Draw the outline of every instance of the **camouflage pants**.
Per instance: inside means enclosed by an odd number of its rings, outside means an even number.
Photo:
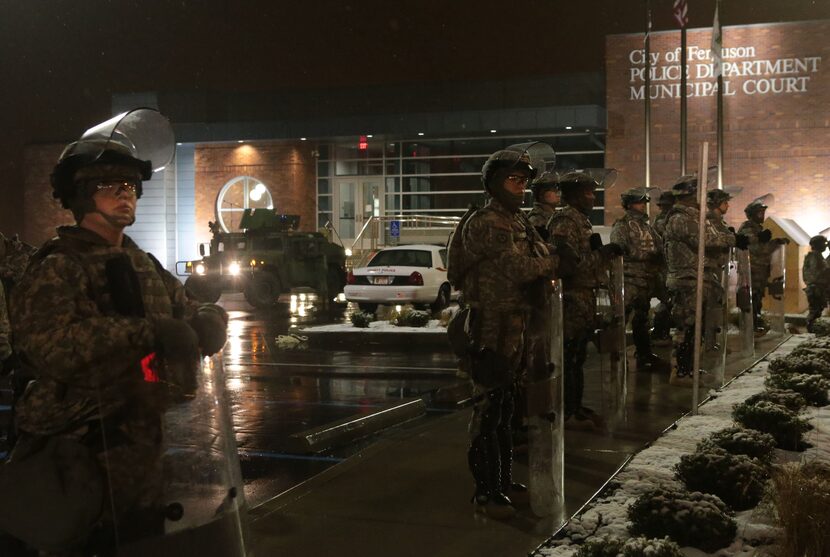
[[[632,334],[637,354],[646,357],[651,354],[651,344],[649,332],[649,316],[650,306],[653,290],[650,286],[634,283],[625,282],[625,306],[626,324],[630,318],[632,322]]]
[[[477,494],[489,494],[497,492],[504,492],[512,481],[512,441],[511,422],[514,411],[515,395],[513,386],[484,390],[477,386],[474,390],[475,402],[471,421],[469,425],[469,432],[471,440],[467,455],[469,468],[474,480]]]
[[[813,322],[821,315],[828,302],[826,289],[820,286],[814,284],[806,286],[805,290],[809,307],[809,310],[807,318],[807,327],[808,331],[811,331]]]
[[[596,324],[596,295],[592,289],[566,289],[563,295],[564,349],[564,383],[565,413],[566,417],[575,413],[581,408],[584,388],[584,372],[583,368],[587,355],[587,346],[593,335]]]
[[[691,374],[694,354],[694,333],[696,318],[696,284],[693,280],[669,285],[672,298],[672,316],[682,332],[682,337],[678,342],[676,351],[677,367],[677,375],[682,376]],[[725,300],[722,287],[718,284],[710,281],[704,281],[703,300],[701,321],[705,325],[709,322],[706,317],[720,313],[717,308],[720,308]],[[705,336],[710,325],[704,327],[703,332]]]

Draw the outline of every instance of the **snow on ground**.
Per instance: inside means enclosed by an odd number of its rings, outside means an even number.
[[[446,327],[440,325],[440,320],[435,319],[429,321],[425,327],[407,327],[397,326],[385,320],[374,321],[370,323],[368,328],[362,328],[356,327],[350,323],[344,323],[324,325],[302,328],[297,331],[300,334],[307,332],[317,333],[320,332],[337,332],[342,333],[346,332],[351,333],[355,332],[360,333],[419,333],[436,334],[441,333],[446,334]]]
[[[578,517],[574,517],[564,529],[561,538],[551,542],[552,546],[538,549],[537,555],[548,557],[574,557],[581,542],[605,536],[628,538],[627,510],[639,495],[652,487],[659,485],[681,487],[680,482],[674,478],[673,468],[684,454],[692,453],[702,439],[712,433],[733,425],[731,414],[734,405],[763,390],[768,364],[765,360],[733,381],[722,391],[714,393],[716,397],[700,407],[698,415],[685,417],[678,421],[677,429],[670,431],[634,457],[628,465],[612,480],[619,488],[596,501]],[[756,548],[773,540],[777,532],[775,527],[769,524],[762,510],[753,509],[736,514],[738,534],[733,545],[711,554],[689,547],[682,549],[686,557],[748,557],[760,554]],[[779,461],[793,461],[830,460],[830,406],[822,408],[810,408],[806,415],[814,428],[806,436],[813,447],[802,453],[776,450]],[[786,354],[810,336],[794,335],[766,358],[771,359]]]

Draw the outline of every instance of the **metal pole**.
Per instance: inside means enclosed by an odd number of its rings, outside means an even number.
[[[708,157],[709,147],[708,142],[702,142],[700,150],[698,179],[699,211],[697,263],[697,284],[695,304],[695,322],[693,352],[693,376],[692,415],[696,415],[699,402],[699,395],[698,391],[700,379],[699,373],[700,363],[700,348],[702,332],[703,312],[704,263],[705,255],[706,217],[706,204]]]
[[[686,155],[687,139],[687,95],[686,91],[687,85],[687,79],[686,70],[687,64],[686,29],[684,26],[681,30],[681,56],[680,69],[681,81],[680,85],[681,91],[680,118],[680,172],[681,176],[686,175],[687,171],[687,159]]]
[[[722,68],[722,60],[720,56],[716,57],[721,66],[718,70],[717,85],[717,189],[723,189],[723,175],[724,153],[724,139],[723,118],[724,114],[723,107],[723,88],[724,84]],[[716,19],[720,18],[720,0],[716,0]],[[719,21],[717,26],[721,28]],[[713,33],[717,31],[713,28]]]
[[[650,187],[651,139],[651,110],[650,87],[651,82],[650,73],[651,66],[650,59],[650,43],[651,21],[651,0],[646,0],[646,31],[644,44],[645,58],[645,90],[644,94],[645,110],[645,188]]]

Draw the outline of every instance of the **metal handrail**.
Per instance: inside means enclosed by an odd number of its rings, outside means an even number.
[[[452,228],[461,220],[461,217],[444,217],[428,215],[400,216],[378,216],[372,215],[364,224],[361,230],[355,238],[351,247],[353,253],[357,244],[362,241],[364,235],[371,223],[379,224],[394,221],[399,221],[402,225],[407,224],[426,224],[431,226],[425,226],[422,228],[439,228],[443,227]],[[373,243],[371,250],[376,247],[375,242],[378,240],[377,235],[372,239]],[[407,226],[407,228],[420,228],[416,226]]]

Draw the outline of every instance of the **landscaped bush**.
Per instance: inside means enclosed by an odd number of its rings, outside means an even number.
[[[768,474],[765,468],[760,462],[745,455],[734,455],[719,447],[703,447],[694,453],[682,456],[676,468],[676,477],[690,490],[714,494],[735,510],[744,510],[756,506],[763,495]]]
[[[735,406],[733,417],[737,422],[745,427],[768,433],[775,437],[776,447],[787,450],[803,450],[806,446],[803,440],[803,434],[810,429],[809,424],[794,412],[780,405],[767,401],[761,401],[754,404],[741,403]]]
[[[587,542],[580,547],[576,557],[684,557],[676,543],[667,538],[659,539],[651,539],[643,537],[635,537],[627,540],[615,538],[606,538],[599,540]]]
[[[803,342],[797,346],[797,349],[807,348],[816,349],[830,349],[830,337],[815,337]]]
[[[393,325],[411,327],[423,327],[427,325],[431,316],[430,312],[426,311],[421,311],[410,308],[404,308],[400,313],[394,312],[390,320]]]
[[[830,389],[830,380],[824,378],[818,375],[811,375],[799,373],[793,373],[789,374],[780,374],[770,375],[765,381],[765,385],[770,388],[783,389],[787,389],[795,391],[802,395],[808,403],[814,406],[826,406],[830,401],[828,398],[828,389]]]
[[[805,345],[803,344],[796,347],[789,355],[795,358],[813,358],[822,361],[826,363],[830,363],[830,347],[826,346],[821,346]]]
[[[793,390],[785,389],[767,389],[748,398],[744,403],[751,404],[755,404],[761,401],[768,401],[782,406],[796,413],[804,409],[807,405],[806,399],[801,395]]]
[[[819,375],[830,378],[830,363],[817,355],[817,353],[826,353],[830,356],[830,351],[818,350],[805,350],[798,353],[792,353],[785,357],[775,359],[770,362],[769,369],[771,374],[803,373],[814,375]]]
[[[362,328],[368,328],[370,324],[375,318],[374,314],[366,312],[353,312],[350,318],[352,323],[355,327]]]
[[[813,323],[812,332],[818,337],[825,337],[830,336],[830,319],[824,318],[817,318]]]
[[[734,455],[744,455],[756,459],[765,464],[770,464],[774,453],[775,440],[770,434],[755,430],[736,426],[721,430],[712,434],[698,445],[697,451],[705,450],[710,447],[718,447]]]
[[[781,557],[821,557],[830,555],[830,465],[816,462],[804,465],[791,464],[780,467],[772,477],[772,488],[771,501],[783,530],[783,538],[780,553]]]
[[[632,535],[656,538],[667,536],[682,546],[692,546],[707,552],[713,552],[730,544],[734,539],[737,528],[731,512],[724,502],[715,496],[698,492],[689,492],[681,489],[655,488],[641,495],[629,508],[628,517],[632,523],[629,530]]]

